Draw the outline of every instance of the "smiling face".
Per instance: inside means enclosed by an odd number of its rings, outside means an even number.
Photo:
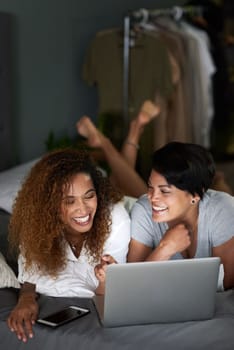
[[[186,222],[189,218],[195,214],[195,210],[194,210],[197,206],[191,203],[194,198],[197,202],[200,199],[196,196],[192,196],[189,192],[183,191],[172,185],[169,185],[164,177],[160,174],[153,170],[152,169],[148,182],[148,198],[151,204],[152,208],[152,217],[154,221],[159,222],[165,222],[175,224],[181,222]]]
[[[61,206],[61,214],[62,220],[66,227],[67,231],[71,234],[84,233],[88,232],[91,228],[93,224],[94,217],[97,209],[97,197],[95,189],[91,178],[89,174],[84,173],[80,173],[74,176],[68,189],[64,194]]]

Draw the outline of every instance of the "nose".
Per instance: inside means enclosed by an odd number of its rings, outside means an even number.
[[[152,188],[148,190],[148,197],[150,201],[155,200],[159,200],[161,195],[161,193],[159,189],[156,189]]]
[[[86,206],[87,208],[85,201],[84,201],[81,199],[77,199],[76,204],[76,208],[77,212],[81,214],[86,213]]]

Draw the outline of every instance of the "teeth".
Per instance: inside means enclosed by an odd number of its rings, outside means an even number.
[[[157,211],[162,211],[167,209],[167,207],[163,207],[153,206],[153,209]]]
[[[82,217],[74,218],[74,220],[78,223],[83,223],[89,220],[89,215],[88,215],[84,217]]]

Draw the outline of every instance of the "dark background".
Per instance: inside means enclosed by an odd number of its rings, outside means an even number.
[[[10,96],[11,100],[11,130],[13,142],[13,156],[15,162],[24,162],[41,155],[46,149],[45,142],[51,129],[57,137],[62,137],[67,134],[71,137],[75,132],[75,122],[84,114],[88,114],[95,120],[97,116],[97,97],[95,88],[90,88],[81,80],[81,71],[85,53],[91,40],[97,31],[107,28],[122,27],[124,18],[128,11],[138,9],[143,7],[148,8],[167,7],[177,4],[182,4],[182,1],[128,0],[85,0],[0,0],[0,12],[10,14],[11,46],[10,62],[11,86]]]

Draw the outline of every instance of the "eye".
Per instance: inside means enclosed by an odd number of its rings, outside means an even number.
[[[172,192],[168,189],[162,189],[161,192],[163,194],[168,194]]]
[[[70,205],[74,204],[75,200],[73,197],[67,197],[63,199],[63,203],[66,205]]]
[[[89,192],[84,196],[85,201],[86,200],[92,199],[96,197],[96,192],[93,190]]]
[[[153,186],[151,184],[147,183],[148,190],[152,190],[153,188]]]
[[[148,186],[147,191],[148,195],[151,195],[152,194],[154,190],[152,186]]]

